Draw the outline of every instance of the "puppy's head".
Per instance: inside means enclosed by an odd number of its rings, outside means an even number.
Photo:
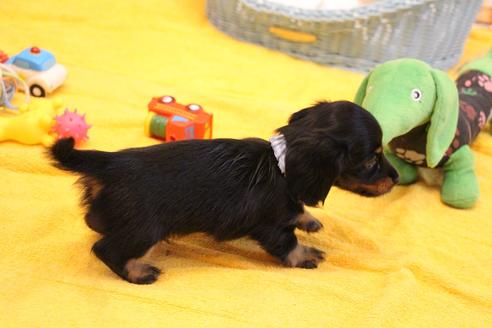
[[[284,135],[287,146],[287,151],[285,161],[285,175],[291,192],[301,201],[307,205],[313,206],[324,201],[332,185],[366,196],[376,196],[388,192],[398,181],[398,175],[396,171],[388,162],[382,152],[382,134],[380,126],[371,114],[357,105],[347,101],[322,102],[293,114],[289,120],[289,124],[276,131]]]

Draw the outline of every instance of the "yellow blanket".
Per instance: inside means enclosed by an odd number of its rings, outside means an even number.
[[[151,260],[165,272],[157,283],[147,286],[129,284],[117,277],[89,252],[98,235],[86,227],[78,203],[79,191],[72,185],[76,178],[51,167],[43,155],[44,147],[5,142],[0,144],[0,327],[410,327],[492,327],[492,137],[483,132],[474,146],[482,197],[473,210],[455,210],[441,204],[438,190],[418,183],[409,187],[397,187],[388,195],[375,199],[363,198],[335,188],[330,194],[324,208],[313,211],[326,226],[320,234],[308,235],[298,231],[299,239],[327,251],[327,260],[317,270],[285,269],[250,240],[241,240],[219,244],[202,235],[194,235],[158,246]],[[68,80],[54,95],[63,97],[65,106],[87,113],[87,119],[93,126],[87,148],[110,150],[155,143],[143,134],[147,102],[154,96],[168,94],[185,103],[198,102],[215,115],[214,136],[239,138],[250,136],[267,137],[288,119],[289,114],[320,99],[352,99],[362,75],[291,58],[283,54],[234,40],[214,29],[206,19],[203,0],[108,1],[48,0],[29,1],[1,0],[0,5],[0,48],[11,55],[32,44],[52,51],[69,70]],[[467,43],[463,60],[484,54],[492,44],[492,32],[474,29]]]

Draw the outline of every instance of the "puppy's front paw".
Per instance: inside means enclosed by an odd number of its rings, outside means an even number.
[[[323,226],[321,222],[316,219],[306,222],[300,223],[298,223],[297,228],[298,228],[309,233],[316,232],[317,232],[323,228]]]
[[[297,267],[309,269],[317,268],[318,264],[319,263],[324,260],[325,253],[322,251],[312,247],[309,247],[299,244],[287,255],[285,262],[286,265],[292,267]]]
[[[133,260],[129,260],[125,268],[126,279],[130,282],[137,284],[151,284],[155,282],[158,278],[161,272],[159,269],[151,265],[144,263],[140,263]]]
[[[310,213],[306,211],[298,217],[296,225],[298,229],[305,231],[309,233],[316,232],[322,229],[323,227],[322,223],[310,214]]]

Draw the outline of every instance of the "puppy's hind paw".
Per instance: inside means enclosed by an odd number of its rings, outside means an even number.
[[[317,248],[309,247],[299,244],[287,255],[285,262],[287,266],[293,267],[297,267],[309,269],[313,269],[317,267],[320,262],[324,260],[325,253]]]
[[[158,278],[161,272],[158,268],[151,265],[130,260],[126,266],[126,273],[125,277],[129,282],[137,284],[151,284],[155,282]]]

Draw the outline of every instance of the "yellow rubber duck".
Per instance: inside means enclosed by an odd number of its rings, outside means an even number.
[[[62,106],[62,101],[59,97],[52,100],[46,99],[39,99],[33,100],[28,104],[20,106],[20,113],[16,115],[5,114],[0,116],[0,141],[13,141],[29,145],[42,144],[49,147],[55,140],[55,136],[51,135],[51,130],[54,123],[54,118],[58,113]]]

